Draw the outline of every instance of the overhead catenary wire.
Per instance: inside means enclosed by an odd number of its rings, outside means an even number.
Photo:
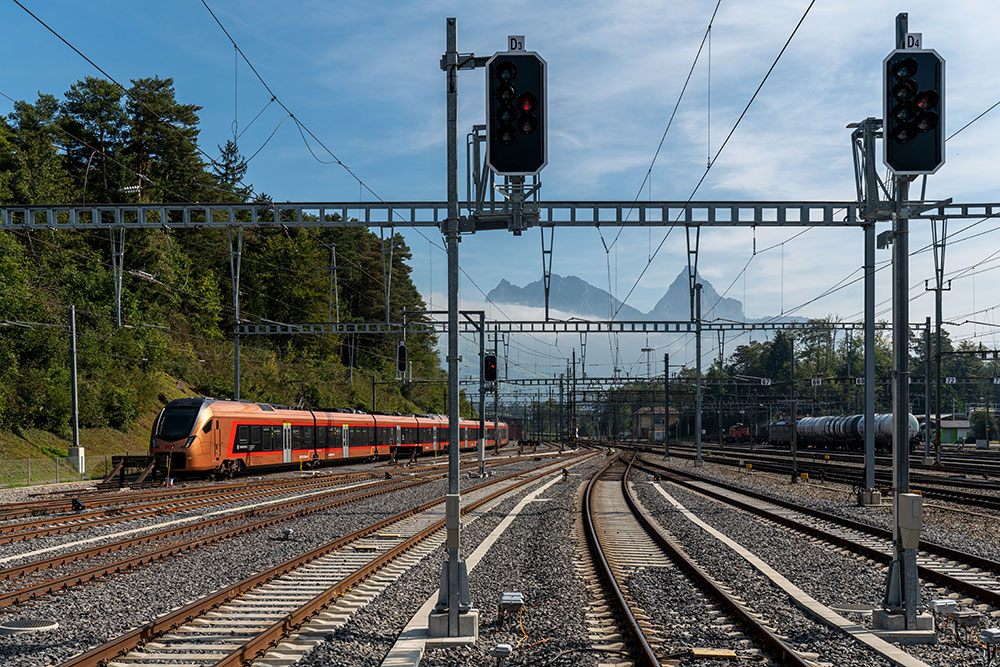
[[[221,166],[213,156],[199,146],[196,141],[187,136],[183,131],[158,113],[106,71],[42,19],[22,4],[21,0],[11,0],[36,21],[63,43],[113,83],[130,99],[141,106],[168,129],[177,134],[208,160],[210,164],[217,167]],[[240,183],[248,192],[252,192],[252,188]]]
[[[705,170],[687,198],[687,204],[691,202],[732,137],[778,63],[817,0],[811,0],[758,86]],[[672,231],[676,226],[683,212],[680,212],[670,226],[651,257],[644,266],[632,287],[624,299],[622,299],[618,310],[625,305],[659,252]]]
[[[387,202],[376,192],[352,169],[337,156],[303,121],[297,117],[287,105],[282,101],[264,79],[209,5],[206,0],[202,0],[202,4],[264,88],[272,96],[272,101],[278,104],[294,121],[304,144],[314,159],[321,164],[334,164],[341,167],[358,183],[360,188],[367,192],[382,204]],[[491,300],[487,294],[475,281],[462,266],[458,266],[460,271],[488,302],[493,304],[501,314],[510,319],[509,315],[497,304]],[[333,160],[324,160],[317,155],[307,139],[306,134],[330,156]],[[433,241],[417,227],[411,227],[417,234],[427,240],[430,245],[444,252],[444,246]],[[545,344],[548,342],[530,335],[529,336]],[[398,212],[393,213],[405,222]]]

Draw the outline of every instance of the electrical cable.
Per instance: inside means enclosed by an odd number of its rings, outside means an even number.
[[[709,163],[687,199],[689,205],[694,196],[700,188],[708,174],[716,162],[745,116],[792,40],[813,6],[816,0],[810,0],[810,2],[755,91],[713,158]],[[622,300],[618,310],[626,303],[659,252],[662,248],[664,243],[679,221],[684,211],[681,211],[670,226],[651,257],[642,270],[626,297]]]

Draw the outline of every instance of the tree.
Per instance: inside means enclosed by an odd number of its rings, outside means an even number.
[[[989,437],[987,434],[987,414],[985,410],[973,410],[970,414],[970,428],[968,432],[968,438],[973,439],[979,439],[996,438],[998,433],[997,428],[996,418],[994,414],[989,414]]]
[[[64,169],[63,159],[56,152],[55,124],[59,106],[58,100],[52,95],[40,94],[35,105],[22,101],[15,102],[13,111],[9,117],[13,125],[12,142],[15,148],[14,167],[12,182],[13,198],[16,203],[26,204],[39,203],[68,203],[71,199],[71,182]]]
[[[199,119],[197,114],[201,106],[176,102],[173,78],[152,77],[132,80],[126,105],[129,122],[127,141],[124,152],[133,171],[138,173],[136,184],[141,186],[141,201],[174,201],[186,199],[197,201],[206,199],[202,187],[211,183],[197,148]]]
[[[249,188],[242,185],[242,181],[248,169],[248,165],[245,159],[239,152],[237,144],[234,140],[227,140],[225,146],[219,146],[220,154],[220,159],[210,166],[215,176],[218,187],[233,191],[242,200],[251,194]]]
[[[81,201],[112,202],[120,200],[112,192],[133,183],[119,159],[118,153],[128,128],[128,119],[121,103],[122,91],[118,85],[93,76],[73,84],[65,94],[60,108],[62,116],[58,124],[62,135],[61,139],[66,149],[66,168],[74,179],[76,187],[82,191]],[[93,182],[91,172],[94,167],[98,171],[98,182]]]

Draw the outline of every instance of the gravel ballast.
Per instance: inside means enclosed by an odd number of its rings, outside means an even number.
[[[877,607],[883,596],[886,570],[885,566],[810,541],[800,534],[703,496],[666,483],[665,490],[700,518],[751,551],[807,593],[828,606],[867,604]],[[772,608],[782,615],[789,606],[786,597],[746,563],[677,512],[648,484],[638,484],[640,496],[649,507],[655,507],[663,524],[682,539],[687,549],[716,576],[734,586],[750,588],[743,596],[757,604],[772,600]],[[977,664],[981,657],[979,648],[972,644],[956,644],[953,636],[936,645],[915,645],[903,647],[906,651],[932,665]],[[881,664],[866,658],[859,662],[847,662],[849,656],[857,655],[862,645],[829,628],[834,643],[828,649],[812,648],[834,664]],[[941,595],[936,588],[924,584],[920,593],[924,601]],[[851,614],[850,618],[870,628],[871,620],[869,615]],[[784,633],[785,625],[779,622],[778,627]],[[870,650],[862,649],[869,655],[875,656]],[[774,592],[786,599],[781,602]]]
[[[390,515],[442,496],[446,492],[447,480],[439,480],[428,484],[405,489],[306,517],[291,520],[269,529],[242,536],[184,554],[142,569],[106,578],[91,586],[72,589],[56,598],[44,597],[29,607],[4,616],[5,620],[21,618],[45,618],[59,621],[59,630],[43,633],[0,636],[0,663],[6,667],[36,667],[60,662],[83,650],[111,639],[210,592],[230,584]],[[521,470],[537,464],[528,461],[504,466],[498,475]],[[293,528],[294,539],[289,541],[271,539],[284,527]],[[462,487],[478,484],[480,480],[463,478]]]
[[[573,565],[572,527],[576,514],[576,490],[597,468],[597,460],[572,467],[570,477],[557,483],[540,496],[550,499],[529,504],[469,574],[473,603],[480,611],[480,641],[473,647],[428,651],[421,665],[494,665],[496,659],[488,656],[487,651],[501,641],[515,645],[523,637],[515,619],[507,619],[502,630],[497,628],[497,604],[502,591],[522,591],[529,608],[520,621],[529,637],[521,642],[522,647],[546,639],[550,640],[526,651],[518,650],[507,665],[538,664],[560,650],[578,648],[586,641],[583,618],[587,605],[586,593]],[[444,547],[435,550],[332,634],[328,641],[308,654],[301,665],[347,667],[379,665],[401,631],[424,601],[437,589],[441,565],[446,555]],[[524,496],[545,482],[541,479],[484,514],[463,532],[463,559],[476,548]],[[578,652],[572,664],[587,665],[596,664],[596,658]]]

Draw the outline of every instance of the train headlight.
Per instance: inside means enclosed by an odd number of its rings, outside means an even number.
[[[190,447],[193,442],[195,441],[196,437],[197,436],[192,435],[187,439],[185,444],[185,448]]]

